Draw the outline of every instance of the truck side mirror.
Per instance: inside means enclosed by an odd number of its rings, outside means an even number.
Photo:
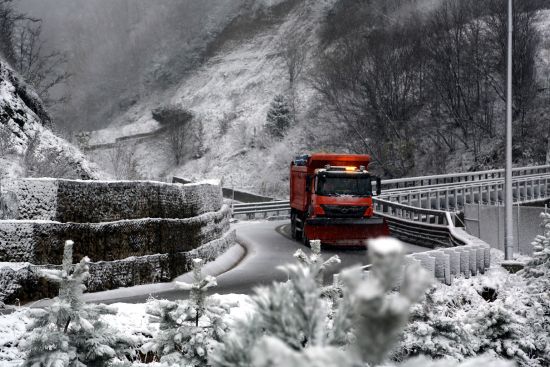
[[[377,196],[381,195],[381,179],[380,177],[376,177],[376,194]]]
[[[305,190],[306,192],[310,192],[311,190],[311,176],[307,175],[306,178],[306,185]]]

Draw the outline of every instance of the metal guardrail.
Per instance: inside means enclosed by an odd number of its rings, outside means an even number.
[[[504,169],[497,169],[495,170],[489,170],[473,172],[457,173],[437,175],[422,176],[405,178],[382,180],[382,191],[394,189],[416,187],[431,185],[461,183],[491,179],[503,179],[505,174]],[[550,173],[550,165],[541,165],[543,166],[525,167],[521,167],[513,168],[512,172],[513,176],[521,176],[537,174],[545,174]]]
[[[253,203],[232,204],[233,216],[238,215],[249,215],[258,213],[262,213],[266,214],[270,212],[274,212],[278,213],[282,211],[290,211],[290,205],[288,200],[282,201],[274,201]]]
[[[504,179],[491,179],[482,181],[466,182],[462,184],[435,185],[422,187],[417,187],[406,189],[390,190],[379,197],[389,201],[396,201],[411,206],[449,210],[460,210],[467,203],[499,204],[503,202]],[[541,175],[516,176],[513,180],[512,186],[514,202],[519,203],[535,202],[547,199],[550,191],[550,173]]]
[[[385,218],[393,236],[401,239],[410,243],[432,248],[438,246],[447,247],[459,245],[463,244],[461,240],[453,237],[451,230],[459,220],[457,213],[442,210],[426,209],[388,201],[383,199],[373,198],[375,214]]]
[[[457,211],[466,203],[482,202],[487,203],[501,203],[504,184],[504,169],[467,173],[416,177],[382,181],[383,189],[386,193],[373,199],[375,214],[385,218],[394,236],[415,244],[429,247],[440,246],[454,246],[466,244],[463,235],[457,235],[462,224]],[[515,168],[513,183],[514,197],[516,202],[540,201],[548,198],[550,191],[550,165],[544,166]],[[267,214],[273,212],[278,214],[283,211],[290,211],[289,201],[269,201],[269,202],[233,204],[233,215],[246,215],[251,217],[257,213]]]

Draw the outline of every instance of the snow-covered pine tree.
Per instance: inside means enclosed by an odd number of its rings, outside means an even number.
[[[190,291],[190,300],[173,302],[165,300],[154,300],[149,302],[147,311],[159,324],[159,332],[153,340],[145,344],[141,349],[144,353],[153,352],[159,357],[161,361],[169,365],[202,366],[206,365],[209,351],[213,342],[221,340],[229,328],[223,318],[230,310],[231,305],[221,303],[220,301],[206,296],[207,290],[216,285],[215,277],[202,275],[203,260],[199,259],[193,259],[193,283],[175,282],[178,288]]]
[[[533,249],[533,256],[527,263],[524,269],[516,274],[522,277],[527,281],[527,292],[529,299],[528,310],[529,314],[528,321],[530,330],[535,334],[539,336],[534,343],[536,348],[536,356],[540,361],[541,365],[550,365],[550,213],[541,213],[543,231],[543,235],[537,235],[532,243]]]
[[[245,320],[235,323],[221,343],[216,344],[209,360],[210,365],[222,367],[239,367],[254,366],[251,359],[251,351],[261,337],[265,335],[272,336],[290,348],[298,350],[304,348],[322,344],[325,324],[325,317],[329,307],[321,297],[321,292],[310,269],[302,264],[280,267],[288,273],[289,281],[285,283],[275,283],[269,287],[260,287],[255,290],[255,294],[252,298],[253,308],[253,313]]]
[[[543,235],[537,235],[532,243],[533,249],[533,256],[527,263],[524,269],[518,273],[520,275],[529,280],[530,285],[532,285],[535,291],[550,292],[550,213],[541,213],[543,231]]]
[[[343,297],[331,324],[326,323],[329,307],[321,297],[321,293],[315,278],[317,274],[304,265],[290,265],[285,267],[289,275],[289,281],[285,283],[275,283],[269,288],[259,288],[253,298],[255,313],[245,322],[238,323],[214,350],[209,361],[214,366],[329,366],[348,367],[361,365],[365,362],[374,365],[382,361],[397,339],[407,319],[409,306],[421,297],[428,283],[426,272],[418,266],[407,268],[402,278],[403,250],[398,240],[382,239],[370,242],[369,247],[373,265],[367,280],[363,280],[363,272],[360,268],[348,270],[341,275]],[[396,279],[403,279],[399,293],[386,294],[394,288]],[[254,338],[244,337],[253,334]]]
[[[203,260],[199,258],[197,258],[193,260],[193,283],[176,282],[176,286],[181,289],[190,291],[190,297],[195,309],[195,322],[197,327],[198,325],[199,318],[204,314],[206,306],[206,294],[209,288],[217,286],[216,278],[212,276],[203,276],[202,272]]]
[[[266,129],[269,134],[273,137],[278,139],[282,139],[285,135],[286,131],[290,126],[292,120],[291,111],[287,101],[283,95],[279,94],[274,97],[274,98],[271,104],[266,117]]]
[[[73,252],[73,241],[66,241],[64,251],[62,270],[43,270],[44,275],[59,284],[59,296],[54,299],[52,304],[44,309],[30,309],[30,315],[33,320],[29,327],[30,333],[23,344],[23,350],[28,352],[23,366],[42,367],[55,367],[105,366],[116,357],[118,351],[121,358],[133,347],[134,342],[120,336],[105,323],[100,320],[100,316],[106,314],[115,314],[116,310],[103,305],[97,305],[85,304],[80,297],[85,289],[84,282],[89,275],[88,258],[84,258],[77,264],[73,266],[72,262]]]

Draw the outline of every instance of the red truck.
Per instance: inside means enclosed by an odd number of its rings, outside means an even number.
[[[367,170],[370,159],[369,155],[335,154],[316,153],[316,154],[299,156],[291,162],[290,177],[291,232],[294,239],[303,240],[304,244],[308,245],[310,240],[317,239],[326,244],[364,246],[369,238],[389,235],[389,228],[383,218],[375,216],[373,212],[372,191],[372,181],[376,181],[377,195],[380,195],[380,179],[370,174]]]

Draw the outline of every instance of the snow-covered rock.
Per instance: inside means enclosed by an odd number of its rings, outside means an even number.
[[[26,84],[20,76],[10,68],[7,63],[0,59],[0,132],[7,148],[0,152],[0,178],[4,176],[13,177],[34,175],[35,176],[50,176],[87,179],[95,179],[99,177],[99,172],[96,166],[89,163],[82,153],[67,141],[55,135],[49,128],[51,124],[50,118],[41,101],[32,87]]]

